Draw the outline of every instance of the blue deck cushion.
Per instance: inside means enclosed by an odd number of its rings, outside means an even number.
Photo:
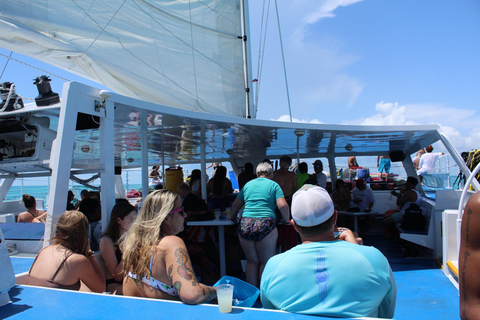
[[[45,223],[1,223],[0,227],[6,240],[31,240],[35,241],[43,239],[45,230]]]

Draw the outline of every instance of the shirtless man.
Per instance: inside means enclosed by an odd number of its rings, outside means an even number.
[[[34,219],[39,218],[45,213],[45,211],[36,209],[36,201],[34,197],[27,194],[25,194],[22,196],[25,207],[27,211],[20,213],[17,218],[17,222],[22,222],[26,223],[35,222],[40,222],[38,219],[34,221]]]
[[[290,205],[293,194],[298,188],[298,183],[296,175],[293,172],[289,171],[289,167],[291,166],[292,160],[289,156],[282,156],[280,159],[280,168],[273,173],[273,181],[277,182],[280,186],[284,194],[285,199]]]
[[[466,205],[462,219],[461,234],[461,241],[459,257],[459,280],[460,302],[460,313],[461,319],[480,319],[480,278],[478,273],[480,262],[480,192],[476,192],[469,200]]]
[[[358,164],[355,156],[350,156],[348,159],[348,167],[352,169],[356,169],[360,166]]]

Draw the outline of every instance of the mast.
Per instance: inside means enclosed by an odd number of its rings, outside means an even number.
[[[241,19],[242,27],[241,25],[243,35],[238,38],[242,39],[244,70],[244,80],[246,99],[246,106],[245,104],[246,112],[246,118],[252,118],[250,107],[251,95],[251,91],[249,86],[250,82],[249,80],[250,68],[250,58],[248,54],[250,51],[250,44],[248,41],[249,30],[248,7],[248,0],[241,0]],[[255,117],[257,115],[252,115]]]

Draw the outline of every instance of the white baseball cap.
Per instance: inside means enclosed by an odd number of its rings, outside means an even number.
[[[308,227],[315,226],[323,223],[329,219],[334,213],[334,207],[332,199],[326,190],[318,186],[306,184],[293,195],[291,213],[293,219],[298,226]]]

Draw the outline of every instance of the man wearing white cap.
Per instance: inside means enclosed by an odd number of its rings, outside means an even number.
[[[263,273],[260,286],[262,303],[265,308],[304,314],[337,317],[372,317],[393,318],[396,300],[396,286],[393,274],[386,258],[375,248],[356,244],[353,234],[348,229],[336,237],[334,231],[337,215],[329,195],[322,187],[305,185],[293,195],[291,212],[293,218],[291,222],[302,238],[302,243],[284,253],[272,257],[268,262]]]

